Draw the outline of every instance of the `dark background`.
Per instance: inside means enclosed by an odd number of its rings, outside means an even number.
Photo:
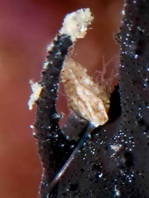
[[[31,92],[29,84],[29,79],[39,80],[39,75],[46,53],[46,45],[50,42],[57,32],[61,25],[64,15],[79,8],[89,7],[95,16],[94,22],[85,39],[79,41],[76,45],[74,52],[76,60],[77,60],[87,67],[90,74],[96,80],[98,77],[98,71],[103,65],[103,56],[106,64],[109,60],[110,62],[107,66],[107,76],[111,68],[118,66],[119,58],[119,47],[114,43],[113,36],[118,30],[120,24],[121,12],[123,4],[123,0],[73,0],[69,1],[51,0],[0,0],[0,94],[1,98],[0,107],[0,189],[0,197],[5,198],[32,198],[37,197],[37,192],[42,170],[37,153],[37,147],[29,125],[34,122],[34,112],[29,112],[27,106],[28,99]],[[64,97],[58,105],[60,111],[65,111],[66,107]]]

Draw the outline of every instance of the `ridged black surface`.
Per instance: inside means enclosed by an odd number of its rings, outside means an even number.
[[[88,140],[69,168],[59,183],[57,190],[57,198],[112,198],[116,197],[127,198],[149,198],[149,116],[149,38],[149,0],[131,0],[126,2],[125,9],[125,14],[122,25],[120,35],[121,53],[120,74],[119,86],[120,88],[121,112],[121,116],[114,121],[108,124],[102,128],[95,131],[92,139]],[[117,152],[113,150],[113,145],[120,145],[119,149]],[[113,114],[115,113],[113,106]]]
[[[35,136],[38,140],[39,152],[43,166],[43,176],[41,184],[41,197],[47,197],[47,189],[51,181],[54,177],[65,161],[71,152],[72,150],[71,146],[72,144],[67,141],[65,136],[62,133],[60,129],[58,124],[60,117],[56,110],[57,91],[59,84],[59,77],[63,62],[68,50],[72,43],[68,35],[58,35],[54,42],[53,41],[54,46],[49,53],[47,57],[47,62],[49,63],[47,69],[42,71],[42,79],[39,83],[43,86],[43,89],[39,99],[37,101],[37,108],[35,128],[37,132]]]
[[[119,36],[121,49],[120,77],[119,84],[120,102],[119,95],[114,95],[115,99],[111,104],[112,106],[109,115],[111,121],[104,126],[96,129],[92,134],[91,138],[87,140],[72,162],[60,181],[50,193],[46,192],[47,197],[64,198],[112,198],[116,197],[127,198],[149,198],[149,109],[149,0],[127,0],[125,7],[125,14]],[[58,64],[56,60],[47,74],[44,74],[43,79],[41,83],[45,83],[45,89],[42,93],[42,97],[38,101],[37,121],[35,125],[37,131],[37,135],[39,143],[39,150],[45,169],[44,182],[48,186],[54,176],[72,152],[70,148],[71,144],[61,132],[58,126],[58,122],[55,109],[55,103],[58,78],[61,66],[55,74],[56,70],[55,64],[61,65],[64,57],[68,48],[72,44],[68,37],[60,38],[61,48],[64,49],[64,53]],[[52,95],[51,92],[52,88],[54,90]],[[42,198],[46,194],[41,194]],[[46,117],[43,116],[46,111]],[[57,50],[57,45],[54,49]]]

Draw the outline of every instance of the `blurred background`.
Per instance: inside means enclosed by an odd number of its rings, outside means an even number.
[[[98,78],[98,72],[107,62],[107,71],[110,72],[112,67],[118,67],[119,59],[119,47],[115,42],[113,38],[118,29],[122,15],[121,11],[123,7],[123,0],[64,0],[66,1],[54,0],[0,0],[0,94],[1,98],[0,107],[0,190],[0,198],[34,198],[38,197],[38,188],[41,176],[42,168],[38,157],[36,141],[32,135],[32,131],[28,126],[34,122],[34,117],[35,111],[29,113],[27,102],[31,93],[29,84],[29,80],[32,79],[36,81],[40,79],[40,71],[46,55],[46,47],[51,41],[61,26],[65,14],[80,8],[89,7],[95,18],[92,27],[89,31],[85,39],[79,40],[75,47],[74,53],[75,59],[82,63],[87,68],[90,74],[94,79]],[[59,111],[65,111],[66,106],[66,102],[63,98],[58,104]]]

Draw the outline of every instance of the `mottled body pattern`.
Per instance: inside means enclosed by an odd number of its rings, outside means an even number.
[[[78,115],[92,123],[95,127],[97,127],[104,124],[108,121],[108,117],[107,113],[109,109],[110,103],[110,93],[108,93],[105,86],[103,85],[95,84],[92,79],[87,73],[87,69],[83,67],[79,63],[75,62],[72,58],[68,57],[66,57],[64,63],[63,68],[61,72],[61,78],[65,88],[65,92],[67,93],[68,104],[70,108],[74,110]]]
[[[109,117],[110,121],[103,127],[98,128],[92,132],[92,138],[86,140],[81,150],[77,154],[60,181],[48,195],[48,186],[52,178],[64,163],[71,153],[70,146],[71,144],[60,131],[56,114],[55,105],[58,78],[61,67],[56,67],[52,65],[51,70],[47,72],[42,83],[46,86],[42,92],[42,97],[37,102],[38,105],[37,120],[35,127],[38,131],[37,136],[39,143],[39,149],[45,170],[43,180],[43,185],[45,184],[46,193],[41,192],[41,196],[61,198],[71,197],[72,198],[112,198],[116,197],[127,198],[149,198],[149,173],[148,169],[149,165],[149,93],[149,41],[149,0],[127,0],[125,7],[125,14],[120,34],[121,55],[120,74],[119,87],[120,87],[121,111],[121,115],[113,121],[114,110],[109,112]],[[61,42],[61,46],[72,42],[66,36],[67,42]],[[53,95],[48,98],[46,92],[51,92],[53,88]],[[63,55],[59,65],[61,65],[64,57]],[[46,115],[40,113],[43,111]],[[51,171],[54,174],[51,176]]]

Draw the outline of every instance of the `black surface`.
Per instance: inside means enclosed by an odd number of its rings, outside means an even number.
[[[95,132],[92,139],[88,140],[69,168],[59,184],[57,189],[58,193],[57,198],[108,198],[120,197],[123,198],[149,198],[149,54],[149,0],[131,0],[127,2],[125,10],[126,14],[123,20],[120,34],[121,52],[120,75],[119,85],[120,89],[121,113],[115,122],[109,123]],[[112,149],[111,145],[122,145],[117,153]],[[113,116],[117,110],[113,105]],[[116,103],[120,103],[118,99]],[[120,193],[118,197],[118,192]]]
[[[125,8],[125,15],[119,36],[119,41],[121,45],[121,59],[120,68],[119,93],[115,98],[115,102],[111,103],[110,117],[114,115],[113,119],[104,126],[96,129],[93,133],[91,138],[86,141],[82,148],[78,153],[61,179],[50,194],[46,193],[47,197],[66,198],[112,198],[116,197],[127,198],[149,198],[149,109],[149,23],[149,0],[126,0],[127,4]],[[55,174],[64,163],[71,153],[71,144],[60,131],[56,117],[51,117],[56,114],[55,107],[55,102],[59,71],[56,72],[55,65],[61,65],[64,57],[68,48],[72,42],[66,37],[63,41],[63,46],[67,44],[64,54],[57,64],[57,60],[52,66],[47,75],[43,76],[43,83],[47,83],[45,91],[43,91],[41,99],[38,100],[38,107],[36,127],[39,140],[39,149],[45,170],[45,176],[43,181],[48,185]],[[50,91],[56,86],[52,95]],[[52,129],[47,129],[49,125]],[[43,116],[46,111],[46,117]],[[57,139],[54,135],[58,135]],[[56,46],[55,51],[58,50]]]
[[[38,140],[39,152],[43,166],[43,176],[41,184],[41,196],[46,198],[47,194],[46,188],[47,189],[52,179],[53,179],[57,172],[61,167],[72,151],[72,142],[68,142],[66,138],[62,133],[60,129],[58,124],[60,117],[56,110],[57,91],[59,84],[59,77],[63,62],[68,50],[72,43],[68,35],[58,35],[56,40],[53,41],[54,46],[47,56],[47,62],[49,62],[47,69],[42,71],[42,80],[39,82],[43,87],[40,97],[37,101],[37,108],[35,128],[37,132],[35,136]]]

